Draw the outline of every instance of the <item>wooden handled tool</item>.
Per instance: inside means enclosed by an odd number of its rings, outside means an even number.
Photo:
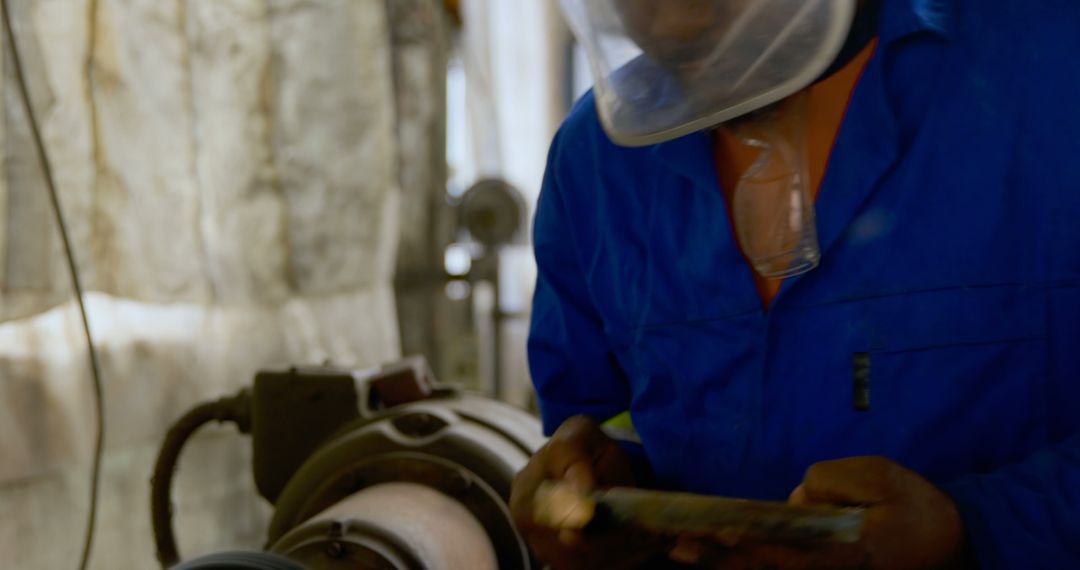
[[[601,516],[609,517],[616,524],[632,525],[658,535],[672,536],[685,535],[718,536],[731,539],[770,542],[799,543],[814,542],[853,543],[859,540],[865,517],[865,509],[853,508],[813,507],[794,506],[784,503],[724,498],[692,494],[652,491],[629,488],[614,488],[583,495],[565,483],[544,482],[534,497],[534,518],[538,524],[557,529],[581,530]]]

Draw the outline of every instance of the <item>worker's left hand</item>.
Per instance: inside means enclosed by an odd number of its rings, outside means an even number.
[[[739,543],[737,537],[728,536],[705,540],[700,537],[685,537],[671,554],[673,559],[712,568],[752,569],[757,568],[798,569],[926,569],[966,567],[964,527],[951,499],[920,475],[887,459],[878,457],[861,457],[818,463],[808,470],[801,485],[790,496],[789,503],[801,505],[861,506],[868,510],[861,540],[854,545],[790,546]]]

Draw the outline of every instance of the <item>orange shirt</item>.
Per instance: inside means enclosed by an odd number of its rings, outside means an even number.
[[[826,172],[829,156],[843,120],[849,100],[860,77],[874,50],[876,42],[872,42],[856,57],[833,76],[808,88],[807,155],[811,188],[816,198]],[[729,214],[733,210],[734,192],[739,180],[759,156],[759,151],[743,144],[729,129],[721,128],[714,131],[714,152],[720,184],[724,192]],[[764,278],[754,271],[753,276],[764,307],[768,307],[779,291],[782,280]]]

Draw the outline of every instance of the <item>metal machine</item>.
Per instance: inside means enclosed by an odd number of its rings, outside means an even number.
[[[179,420],[169,432],[159,455],[152,483],[152,512],[158,557],[164,568],[277,569],[529,569],[538,567],[513,525],[506,503],[514,475],[544,442],[538,420],[517,408],[436,383],[423,358],[414,358],[373,370],[358,371],[323,368],[259,372],[251,388],[229,398],[198,406]],[[264,552],[214,555],[180,564],[171,523],[170,488],[180,450],[190,435],[209,421],[232,422],[252,438],[254,476],[258,492],[275,506]]]

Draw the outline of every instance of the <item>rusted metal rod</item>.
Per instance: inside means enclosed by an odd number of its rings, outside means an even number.
[[[744,540],[792,543],[816,542],[853,543],[859,540],[865,517],[865,509],[803,506],[795,506],[784,503],[738,499],[627,488],[613,488],[582,495],[565,483],[547,482],[539,488],[534,501],[534,516],[538,524],[560,529],[580,530],[602,517],[608,517],[616,524],[631,525],[658,535],[673,536],[683,535],[722,536]]]

